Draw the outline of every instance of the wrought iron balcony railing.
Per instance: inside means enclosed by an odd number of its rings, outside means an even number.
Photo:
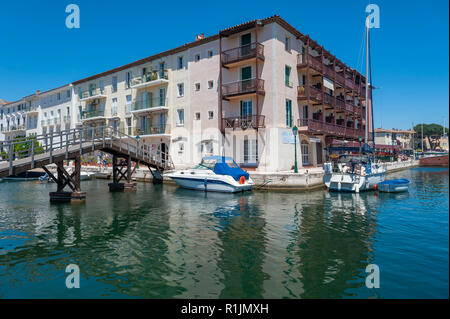
[[[83,111],[81,115],[81,119],[85,120],[88,119],[98,117],[104,117],[105,112],[103,111],[105,110],[93,110],[91,111]]]
[[[152,70],[149,72],[143,75],[138,76],[133,78],[131,82],[131,86],[142,85],[140,84],[149,83],[158,80],[168,80],[168,71],[164,69],[160,70]]]
[[[234,128],[232,129],[238,128],[245,129],[252,128],[250,129],[264,128],[265,126],[265,116],[261,115],[251,115],[247,116],[231,117],[223,118],[223,128]]]
[[[234,48],[226,50],[222,52],[222,64],[225,65],[238,62],[257,57],[264,60],[264,46],[258,42],[254,42],[249,44]]]
[[[264,94],[264,79],[253,78],[251,79],[238,81],[230,83],[224,84],[222,86],[222,92],[224,98],[228,97],[246,94],[256,93],[259,94]]]
[[[131,111],[136,111],[154,108],[157,107],[166,107],[167,105],[165,96],[161,96],[156,98],[144,100],[137,100],[133,101],[131,108]]]
[[[165,124],[162,124],[158,125],[142,127],[136,127],[134,130],[134,135],[137,136],[147,135],[162,134],[170,134],[170,125]]]
[[[331,135],[341,137],[356,139],[363,134],[363,130],[358,128],[349,127],[332,123],[329,123],[312,119],[298,119],[299,132],[309,132],[322,133],[326,135]]]

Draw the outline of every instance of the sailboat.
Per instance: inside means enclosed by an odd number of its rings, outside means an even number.
[[[338,160],[337,167],[333,167],[333,163],[329,162],[324,164],[324,183],[329,190],[336,191],[342,191],[359,193],[361,191],[370,190],[375,188],[377,184],[384,181],[386,176],[386,168],[375,162],[375,140],[373,137],[373,148],[370,148],[368,141],[368,111],[369,103],[366,103],[365,117],[366,121],[365,128],[365,136],[364,145],[359,155],[341,155]],[[369,81],[369,65],[370,61],[369,48],[369,19],[367,16],[366,21],[366,85],[365,87],[366,99],[371,101],[370,105],[372,109],[372,120],[373,118],[373,111],[372,94],[369,95],[369,87],[372,84]]]

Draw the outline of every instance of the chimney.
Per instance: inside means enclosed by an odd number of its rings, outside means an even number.
[[[196,39],[196,41],[204,39],[205,37],[204,33],[200,34],[202,35],[197,34]]]
[[[39,95],[41,93],[40,89],[39,91],[38,89],[36,94]]]

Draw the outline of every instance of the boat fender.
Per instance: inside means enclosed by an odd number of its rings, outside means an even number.
[[[245,176],[241,176],[239,180],[239,184],[245,184]]]
[[[378,189],[378,185],[376,183],[373,188],[375,189],[373,190],[377,190]]]

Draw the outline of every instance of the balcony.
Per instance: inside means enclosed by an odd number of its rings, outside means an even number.
[[[71,119],[70,115],[65,115],[63,119],[64,123],[70,123]]]
[[[334,104],[335,97],[327,93],[324,93],[323,98],[324,96],[324,104],[326,105],[330,105],[328,106],[334,107],[335,103]]]
[[[254,42],[249,44],[223,51],[221,55],[222,59],[222,65],[227,68],[239,65],[246,61],[250,59],[258,58],[259,59],[264,60],[264,46],[258,42]]]
[[[264,80],[262,79],[252,78],[254,79],[243,80],[225,84],[222,85],[222,94],[224,99],[229,99],[233,97],[238,97],[243,95],[258,94],[265,95],[264,86]]]
[[[94,110],[90,111],[82,111],[81,118],[82,121],[88,121],[101,120],[105,120],[104,110]]]
[[[335,73],[333,69],[333,65],[331,64],[329,65],[323,64],[323,71],[324,75],[330,79],[334,79],[334,77]]]
[[[41,120],[41,126],[43,127],[47,126],[47,120]]]
[[[350,78],[346,77],[345,80],[345,85],[348,89],[353,90],[355,89],[354,83],[352,78]]]
[[[104,89],[99,88],[95,88],[95,89],[86,90],[86,91],[80,93],[79,96],[80,101],[87,101],[95,99],[106,98],[106,93],[105,95]]]
[[[357,113],[357,109],[352,100],[346,100],[345,103],[345,110],[351,113]]]
[[[337,110],[341,110],[344,111],[345,109],[345,101],[343,97],[341,96],[337,96],[336,99],[336,108]]]
[[[309,54],[299,54],[297,57],[297,67],[300,68],[309,67],[315,70],[320,73],[322,73],[322,67],[323,65],[321,57],[315,57]]]
[[[336,74],[335,78],[337,83],[341,86],[344,87],[345,85],[345,77],[341,74],[342,72],[340,73],[336,73]]]
[[[25,113],[31,114],[34,113],[39,113],[37,106],[30,106],[25,108]]]
[[[169,83],[168,78],[168,71],[166,70],[157,70],[159,71],[154,70],[146,74],[133,78],[131,82],[131,88],[139,89],[140,88],[144,88],[148,87],[161,85]]]
[[[1,131],[6,134],[9,133],[15,133],[23,131],[24,132],[26,130],[25,125],[10,125],[12,126],[2,128],[4,129]]]
[[[131,113],[136,114],[140,113],[144,113],[158,111],[167,111],[168,107],[166,101],[166,97],[159,97],[157,98],[150,99],[144,100],[137,100],[132,103],[131,109]]]
[[[223,118],[223,129],[230,128],[234,129],[239,128],[244,130],[249,128],[251,129],[264,128],[265,126],[265,116],[261,115],[249,115],[251,116],[237,117],[231,117]]]
[[[332,123],[329,123],[311,119],[298,119],[299,132],[305,133],[309,133],[322,134],[339,137],[351,139],[357,139],[363,135],[363,130],[359,129],[336,124]]]
[[[143,127],[138,127],[134,129],[134,135],[137,136],[143,137],[150,136],[162,136],[160,135],[170,136],[170,126],[166,124],[161,124],[159,125]]]
[[[61,123],[61,118],[58,117],[53,119],[53,124],[56,125],[60,125]]]
[[[321,103],[323,94],[322,90],[318,88],[313,86],[307,87],[303,86],[299,86],[298,89],[298,99],[304,100],[309,98],[319,103]]]

